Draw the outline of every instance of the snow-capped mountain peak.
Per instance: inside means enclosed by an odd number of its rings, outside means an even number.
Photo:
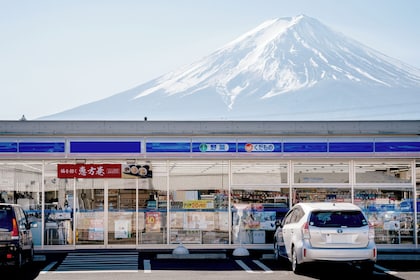
[[[339,81],[349,81],[368,84],[378,84],[390,87],[410,84],[419,85],[420,81],[417,75],[412,79],[406,79],[402,81],[395,78],[406,71],[383,61],[384,56],[330,29],[315,19],[302,15],[291,18],[282,18],[267,21],[228,44],[207,57],[193,64],[163,76],[156,81],[156,86],[146,89],[138,94],[133,98],[139,98],[161,90],[169,95],[178,94],[189,95],[210,87],[215,88],[228,107],[232,110],[236,98],[242,94],[256,94],[261,98],[269,98],[280,94],[312,87],[322,81],[334,80]],[[262,86],[268,90],[261,91]]]
[[[289,119],[355,119],[389,118],[391,102],[396,98],[408,104],[403,113],[407,118],[420,117],[418,106],[420,102],[420,70],[389,57],[335,31],[313,18],[303,15],[293,17],[273,19],[265,22],[200,60],[125,92],[46,118],[53,119],[78,113],[69,118],[84,119],[101,119],[97,111],[107,112],[110,119],[135,119],[143,115],[153,119]],[[376,107],[361,108],[361,100]]]

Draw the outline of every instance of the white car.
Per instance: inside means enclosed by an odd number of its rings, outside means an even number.
[[[377,249],[374,240],[374,229],[368,222],[367,218],[359,207],[350,203],[318,202],[312,203],[299,203],[295,205],[289,210],[276,231],[274,237],[274,251],[276,258],[285,257],[290,261],[292,269],[296,274],[304,263],[320,261],[345,262],[359,263],[362,269],[370,273],[372,272],[377,258]]]

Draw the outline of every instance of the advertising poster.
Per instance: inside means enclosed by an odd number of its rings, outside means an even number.
[[[133,179],[140,178],[152,178],[152,171],[151,166],[147,165],[138,165],[130,164],[132,165],[127,164],[123,164],[122,167],[122,178],[135,178]]]
[[[210,231],[215,229],[214,217],[214,213],[210,212],[189,212],[191,213],[187,213],[187,217],[185,220],[184,225],[184,229],[198,229],[203,230]]]
[[[130,238],[131,228],[131,221],[129,220],[115,220],[115,238],[117,239],[121,239]]]
[[[147,232],[160,232],[161,228],[161,213],[159,212],[146,212],[146,217],[145,215],[146,221],[146,225],[145,223],[146,231]]]
[[[243,220],[245,229],[254,229],[271,230],[275,230],[275,228],[276,212],[272,211],[261,212],[251,211],[244,211],[244,215]]]

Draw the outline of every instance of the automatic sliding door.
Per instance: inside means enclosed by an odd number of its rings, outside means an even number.
[[[76,184],[76,235],[76,245],[103,245],[104,243],[105,230],[104,215],[104,204],[105,200],[104,191],[104,187],[105,179],[77,179]]]
[[[136,180],[128,179],[127,180],[121,179],[111,179],[107,182],[109,186],[108,191],[108,244],[113,245],[117,244],[121,245],[125,245],[129,244],[134,245],[136,244]]]

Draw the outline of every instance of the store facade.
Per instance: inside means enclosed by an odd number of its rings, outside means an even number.
[[[30,217],[38,226],[32,229],[37,248],[47,249],[76,248],[173,248],[180,243],[193,248],[236,248],[239,244],[251,248],[271,248],[275,224],[292,205],[300,201],[320,201],[351,202],[362,207],[375,229],[377,246],[417,247],[419,242],[420,144],[420,121],[312,122],[245,122],[223,121],[210,122],[118,121],[0,121],[0,201],[21,204]]]

